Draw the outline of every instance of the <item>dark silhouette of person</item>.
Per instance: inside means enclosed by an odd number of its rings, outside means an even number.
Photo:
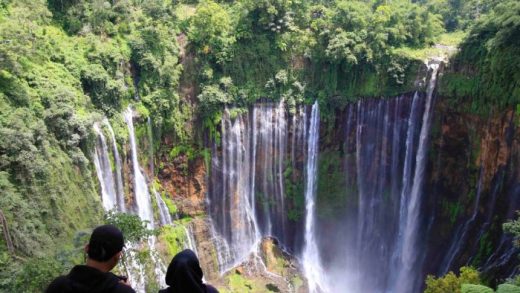
[[[85,251],[87,256],[86,265],[78,265],[73,267],[68,275],[58,277],[47,288],[46,293],[116,293],[136,293],[126,282],[126,278],[117,276],[110,272],[117,264],[122,256],[122,250],[124,246],[124,238],[122,232],[116,227],[112,225],[103,225],[94,229],[91,235],[89,242],[85,247]]]
[[[169,266],[168,267],[165,279],[166,283],[169,287],[158,292],[160,293],[218,293],[218,290],[209,284],[204,284],[202,280],[203,276],[203,273],[196,255],[192,250],[187,249],[180,252],[174,256]]]

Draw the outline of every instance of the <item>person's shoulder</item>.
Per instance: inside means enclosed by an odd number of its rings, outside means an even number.
[[[112,292],[117,293],[135,293],[136,291],[131,287],[127,285],[120,283],[116,286],[116,287],[114,291]]]
[[[206,284],[207,292],[208,293],[219,293],[219,291],[214,287],[212,285]]]
[[[70,289],[69,282],[67,276],[61,276],[54,279],[45,290],[45,293],[51,293],[66,292]]]

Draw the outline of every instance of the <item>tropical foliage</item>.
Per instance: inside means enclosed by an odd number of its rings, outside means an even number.
[[[194,129],[208,129],[215,137],[224,105],[245,108],[259,99],[285,100],[289,108],[318,98],[324,117],[349,101],[368,96],[388,96],[415,90],[415,78],[422,63],[421,58],[409,53],[430,48],[443,33],[464,29],[470,31],[453,63],[453,69],[445,74],[440,89],[455,104],[471,99],[471,109],[502,109],[520,104],[520,39],[519,2],[512,0],[417,0],[317,0],[313,1],[293,0],[188,1],[162,0],[0,0],[0,210],[5,216],[10,236],[0,241],[0,292],[40,291],[49,277],[82,260],[78,253],[83,233],[103,221],[99,196],[90,161],[93,138],[91,125],[105,116],[112,120],[118,141],[127,138],[122,132],[120,113],[131,103],[142,119],[151,118],[158,155],[174,153],[172,143],[207,156],[206,150],[201,151],[204,137]],[[111,215],[108,219],[112,222],[139,229],[134,219]],[[460,277],[450,276],[449,287],[460,291]],[[293,200],[301,205],[295,194],[302,186],[290,186]],[[507,229],[518,230],[513,222]]]

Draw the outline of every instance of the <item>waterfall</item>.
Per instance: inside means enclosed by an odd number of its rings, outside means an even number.
[[[397,265],[401,257],[401,249],[403,240],[405,224],[406,224],[406,218],[408,207],[408,203],[409,195],[413,181],[411,177],[412,171],[412,167],[414,162],[413,158],[416,141],[416,130],[417,120],[419,116],[418,103],[418,93],[415,93],[413,99],[411,107],[411,113],[408,120],[408,129],[406,134],[405,153],[405,158],[402,179],[402,188],[400,197],[399,214],[399,228],[397,236],[397,249],[395,249],[393,257],[394,264]]]
[[[136,205],[137,213],[141,220],[146,221],[146,224],[149,229],[153,229],[155,226],[151,201],[151,197],[145,177],[141,170],[138,159],[137,152],[137,146],[135,136],[135,132],[133,124],[133,112],[130,106],[123,115],[128,128],[131,151],[131,155],[134,177],[134,194]],[[166,271],[165,266],[159,258],[155,249],[156,240],[155,236],[151,236],[147,241],[148,246],[150,249],[150,253],[154,266],[154,270],[157,281],[161,286],[165,285],[163,277]],[[144,292],[143,276],[138,274],[141,278],[135,280],[138,285],[136,291]],[[159,208],[164,203],[158,194],[154,191]],[[138,263],[137,271],[142,273],[142,269]],[[167,217],[168,213],[165,213],[163,221],[168,221]]]
[[[310,293],[319,292],[323,291],[328,292],[324,279],[325,273],[322,268],[319,252],[315,237],[315,209],[316,183],[318,151],[319,127],[319,112],[317,100],[312,107],[308,139],[308,143],[306,175],[305,200],[306,209],[305,222],[305,238],[302,261],[304,273],[308,281]]]
[[[451,244],[449,248],[441,265],[441,275],[447,274],[452,265],[453,262],[462,247],[462,243],[464,243],[471,228],[476,219],[478,214],[481,196],[482,190],[482,185],[483,169],[481,166],[479,173],[479,177],[477,185],[475,204],[474,204],[471,217],[462,225],[458,225],[458,226],[454,234],[454,239]]]
[[[419,232],[423,225],[420,215],[423,199],[423,184],[425,173],[429,131],[431,122],[434,86],[438,65],[430,65],[431,76],[426,94],[417,93],[388,99],[363,99],[348,105],[345,111],[344,167],[347,199],[345,212],[331,228],[331,222],[318,223],[315,234],[317,245],[322,257],[323,274],[330,280],[334,280],[334,289],[343,292],[414,293],[419,291],[422,274],[423,244],[419,238]]]
[[[93,127],[98,137],[94,151],[94,159],[93,159],[101,189],[102,200],[103,206],[106,211],[117,209],[117,198],[115,182],[110,162],[108,148],[106,143],[106,139],[104,135],[99,126],[96,122]]]
[[[261,223],[260,227],[263,235],[272,235],[281,238],[286,234],[284,233],[286,222],[282,219],[285,210],[283,165],[285,161],[287,133],[287,127],[284,103],[282,101],[276,104],[263,103],[254,108],[252,134],[254,142],[253,149],[255,156],[251,161],[255,163],[256,172],[253,184],[252,189],[261,196],[260,200],[264,202],[259,205],[259,210],[257,214]]]
[[[135,136],[135,132],[133,122],[133,112],[130,107],[124,112],[124,117],[128,127],[130,144],[131,150],[131,158],[133,170],[134,180],[134,194],[136,203],[137,213],[142,220],[147,222],[148,228],[153,228],[154,224],[153,213],[149,190],[144,176],[142,172],[138,161],[137,148]]]
[[[124,212],[126,211],[125,199],[123,186],[122,167],[121,158],[117,147],[117,143],[114,132],[108,120],[109,119],[104,118],[103,122],[107,127],[111,136],[112,144],[112,149],[115,163],[116,179],[116,186],[118,206],[119,211]]]
[[[122,165],[120,156],[118,150],[114,132],[108,120],[104,118],[103,123],[108,129],[111,136],[112,144],[112,153],[114,158],[115,172],[112,171],[108,148],[105,137],[100,127],[99,123],[95,123],[93,128],[98,137],[94,151],[93,159],[98,179],[100,183],[102,196],[103,206],[106,211],[116,209],[119,211],[126,211],[122,174]],[[155,228],[150,193],[144,175],[141,171],[137,157],[137,147],[133,122],[133,113],[130,107],[123,115],[127,124],[129,133],[131,150],[131,157],[134,174],[134,195],[137,213],[141,220],[146,221],[148,228]],[[125,257],[125,269],[133,288],[138,292],[145,292],[146,286],[146,281],[145,270],[138,257],[139,244],[127,244],[127,257]],[[156,238],[153,236],[147,239],[147,244],[150,249],[151,260],[154,266],[154,271],[158,283],[164,286],[164,276],[166,269],[155,250]],[[170,224],[172,220],[166,205],[159,194],[154,190],[154,194],[159,210],[161,224]]]
[[[193,251],[198,255],[198,251],[197,251],[195,238],[194,238],[192,229],[191,224],[188,224],[188,227],[184,226],[186,236],[186,240],[184,246],[185,249],[189,249]]]
[[[159,192],[152,186],[152,193],[154,194],[154,198],[158,208],[159,214],[159,221],[161,226],[172,224],[173,220],[167,206]],[[153,129],[150,116],[147,119],[147,128],[149,147],[148,149],[149,153],[149,164],[150,172],[154,177],[155,173],[154,161],[153,138]]]
[[[306,108],[301,107],[291,114],[285,111],[282,103],[257,102],[246,114],[233,115],[233,109],[226,109],[222,117],[220,146],[216,140],[212,146],[212,162],[209,181],[208,204],[213,237],[217,247],[219,263],[222,273],[258,251],[258,244],[262,237],[273,236],[283,247],[301,257],[302,266],[311,292],[341,292],[414,293],[419,290],[424,247],[419,235],[424,223],[419,215],[424,198],[423,189],[435,86],[438,64],[432,64],[426,92],[385,99],[362,99],[345,107],[345,122],[344,142],[340,150],[345,161],[339,163],[341,172],[345,172],[345,202],[337,204],[346,208],[334,223],[316,215],[316,203],[329,195],[317,193],[318,171],[319,110],[317,104],[312,105],[308,120]],[[295,210],[289,196],[304,196],[304,221],[289,222],[286,216]],[[304,190],[300,195],[287,192],[289,184],[293,189],[303,177]]]
[[[172,224],[173,221],[168,208],[166,204],[159,193],[154,189],[152,189],[155,199],[156,202],[158,207],[159,213],[160,222],[161,226]]]
[[[116,172],[115,179],[111,167],[108,149],[105,137],[98,123],[93,124],[93,128],[98,137],[94,153],[94,163],[98,179],[100,183],[104,210],[109,211],[115,209],[121,211],[125,211],[123,184],[121,173],[121,160],[117,148],[115,136],[109,122],[105,119],[103,123],[109,130],[111,135],[113,147],[112,149],[114,157]],[[145,292],[145,278],[144,269],[138,260],[137,252],[134,250],[138,246],[131,244],[127,244],[127,256],[125,256],[125,263],[124,267],[130,282],[137,292]]]
[[[417,246],[418,246],[418,231],[420,227],[419,222],[424,175],[427,159],[426,157],[432,112],[432,105],[433,95],[436,83],[437,72],[439,67],[438,63],[429,64],[431,71],[431,75],[427,89],[425,107],[421,129],[419,143],[415,162],[416,164],[411,192],[408,199],[408,205],[404,227],[403,243],[399,261],[399,267],[394,292],[416,292],[419,285],[417,271],[419,258]]]
[[[212,154],[208,198],[209,214],[214,240],[217,247],[220,270],[224,272],[252,256],[258,255],[259,245],[262,237],[275,237],[285,248],[294,249],[296,240],[288,226],[295,225],[289,222],[285,190],[286,175],[284,171],[290,163],[295,171],[299,171],[300,166],[294,162],[305,155],[303,149],[305,138],[305,109],[301,106],[292,117],[285,111],[285,102],[281,101],[276,103],[264,102],[254,105],[247,114],[232,115],[235,109],[225,109],[221,120],[221,140],[219,146],[215,140],[212,146]],[[264,266],[258,262],[260,269]]]
[[[233,120],[228,109],[226,109],[222,119],[222,157],[213,156],[213,171],[218,171],[222,173],[222,181],[218,183],[222,188],[222,195],[212,198],[210,195],[210,200],[219,200],[221,208],[215,216],[214,231],[219,229],[221,235],[215,237],[227,242],[221,245],[230,249],[220,249],[221,272],[229,269],[248,257],[253,250],[257,249],[260,239],[259,229],[254,212],[252,187],[254,183],[252,158],[251,135],[251,129],[245,125],[249,122],[240,116]]]

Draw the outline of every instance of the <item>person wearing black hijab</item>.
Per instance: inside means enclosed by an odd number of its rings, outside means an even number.
[[[218,293],[217,289],[210,285],[204,284],[202,280],[203,276],[203,273],[196,255],[192,250],[186,249],[174,256],[167,270],[165,279],[166,283],[169,287],[158,292],[161,293]]]

